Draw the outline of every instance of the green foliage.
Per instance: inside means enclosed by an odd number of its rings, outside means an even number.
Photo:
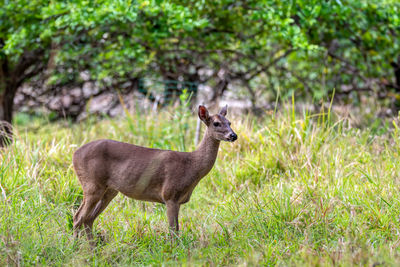
[[[386,90],[385,85],[395,82],[388,77],[393,77],[392,62],[396,62],[399,55],[400,42],[398,36],[400,32],[400,3],[396,1],[380,1],[332,1],[326,2],[316,1],[311,6],[309,1],[296,1],[299,8],[299,22],[306,31],[309,42],[324,49],[319,54],[311,55],[318,65],[314,68],[320,68],[318,78],[326,80],[324,91],[328,88],[339,88],[343,85],[351,85],[356,88],[367,88],[375,90]],[[311,76],[314,71],[308,68],[314,65],[310,62],[306,64],[300,64],[299,72],[304,66]],[[318,61],[314,56],[323,57]],[[318,80],[311,84],[321,84]],[[372,79],[382,79],[377,81]]]
[[[56,52],[56,67],[50,71],[54,74],[47,82],[57,84],[67,84],[81,79],[79,73],[84,70],[90,72],[90,78],[106,85],[118,79],[123,81],[147,75],[155,75],[177,79],[181,76],[192,81],[200,81],[197,70],[204,67],[217,71],[222,66],[228,70],[231,80],[239,80],[250,91],[260,87],[259,92],[250,92],[253,103],[258,101],[260,95],[274,99],[280,90],[281,96],[289,96],[293,90],[298,95],[309,95],[318,100],[330,94],[328,88],[336,88],[340,94],[342,85],[350,85],[354,88],[381,90],[394,85],[392,64],[399,55],[400,5],[398,1],[363,0],[351,1],[293,1],[289,3],[275,0],[234,1],[227,0],[211,1],[111,1],[107,0],[87,1],[34,1],[18,0],[4,2],[0,11],[0,56],[16,63],[29,51],[44,50],[46,54],[38,60],[47,61],[50,51]]]
[[[242,120],[231,117],[232,127],[240,135],[236,143],[223,143],[214,169],[196,188],[190,202],[183,206],[180,218],[181,236],[175,245],[170,243],[164,205],[138,202],[119,195],[95,223],[95,232],[105,240],[93,252],[84,238],[76,240],[72,238],[71,219],[82,200],[82,191],[73,171],[71,162],[73,152],[84,143],[99,138],[107,138],[165,149],[182,147],[182,133],[187,151],[193,150],[193,135],[196,117],[181,115],[174,117],[173,109],[156,114],[139,111],[128,117],[98,121],[91,119],[74,126],[62,123],[48,124],[43,120],[35,119],[29,127],[24,124],[25,116],[17,116],[21,122],[17,127],[16,139],[13,145],[0,152],[0,264],[43,265],[205,265],[351,265],[380,263],[396,266],[400,261],[397,226],[400,208],[398,192],[400,174],[398,170],[399,158],[398,144],[400,140],[398,121],[393,121],[394,129],[384,127],[377,135],[366,128],[362,130],[349,127],[351,120],[339,119],[328,110],[319,114],[294,113],[291,107],[281,113],[273,114],[263,119],[249,117]],[[169,136],[163,130],[180,120],[182,126],[169,128]],[[187,96],[182,96],[182,107],[186,104]]]

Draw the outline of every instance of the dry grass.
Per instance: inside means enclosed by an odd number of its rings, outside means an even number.
[[[294,114],[290,108],[279,114],[273,114],[261,120],[250,117],[230,119],[240,138],[234,144],[226,143],[222,144],[216,165],[212,171],[197,187],[190,202],[183,206],[180,217],[181,235],[178,244],[171,244],[168,234],[164,205],[138,202],[121,196],[117,197],[95,223],[96,232],[105,238],[93,252],[84,239],[76,240],[72,238],[72,215],[81,202],[82,192],[71,166],[71,157],[74,150],[85,142],[99,138],[109,138],[157,148],[193,150],[195,118],[179,107],[179,112],[165,111],[159,114],[139,112],[124,118],[97,121],[93,118],[76,125],[65,123],[45,124],[33,121],[29,127],[19,126],[16,142],[0,153],[0,265],[92,265],[96,266],[121,265],[238,265],[364,265],[371,266],[375,264],[396,265],[400,263],[399,251],[400,237],[399,228],[400,208],[399,187],[400,183],[399,150],[400,135],[396,123],[391,127],[375,124],[375,128],[353,129],[346,120],[334,119],[329,115]]]

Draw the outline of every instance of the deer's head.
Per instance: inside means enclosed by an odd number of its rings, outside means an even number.
[[[230,125],[231,125],[230,121],[225,118],[227,111],[227,106],[221,109],[221,111],[217,114],[210,116],[208,111],[206,107],[200,104],[198,112],[199,117],[206,125],[210,134],[215,140],[234,142],[237,138],[237,134],[231,129]]]

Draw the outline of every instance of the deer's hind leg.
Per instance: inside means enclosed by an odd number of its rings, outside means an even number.
[[[82,209],[84,206],[85,201],[85,197],[84,196],[81,204],[76,212],[73,217],[73,224],[74,236],[76,239],[79,235],[79,228],[81,227],[82,223],[80,219],[80,213]]]
[[[111,201],[118,193],[119,192],[115,190],[110,188],[107,188],[106,191],[101,199],[97,203],[84,224],[90,225],[90,229],[92,226],[94,221],[108,205]]]
[[[107,190],[108,189],[104,186],[94,185],[87,185],[83,186],[84,196],[83,201],[80,207],[74,217],[74,236],[78,236],[80,227],[83,225],[85,229],[88,239],[91,240],[93,239],[92,231],[91,231],[94,219],[92,219],[93,215],[91,215],[96,213],[96,207],[101,200],[104,196]]]

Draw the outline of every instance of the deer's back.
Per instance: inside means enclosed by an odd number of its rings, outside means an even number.
[[[188,157],[188,153],[148,148],[111,140],[97,140],[84,145],[75,152],[73,158],[74,167],[82,184],[87,183],[96,182],[119,191],[128,196],[137,199],[162,202],[164,197],[161,195],[165,190],[162,188],[169,188],[173,183],[175,188],[178,186],[186,187],[184,181],[179,181],[180,178],[186,176],[186,172],[191,163]]]

